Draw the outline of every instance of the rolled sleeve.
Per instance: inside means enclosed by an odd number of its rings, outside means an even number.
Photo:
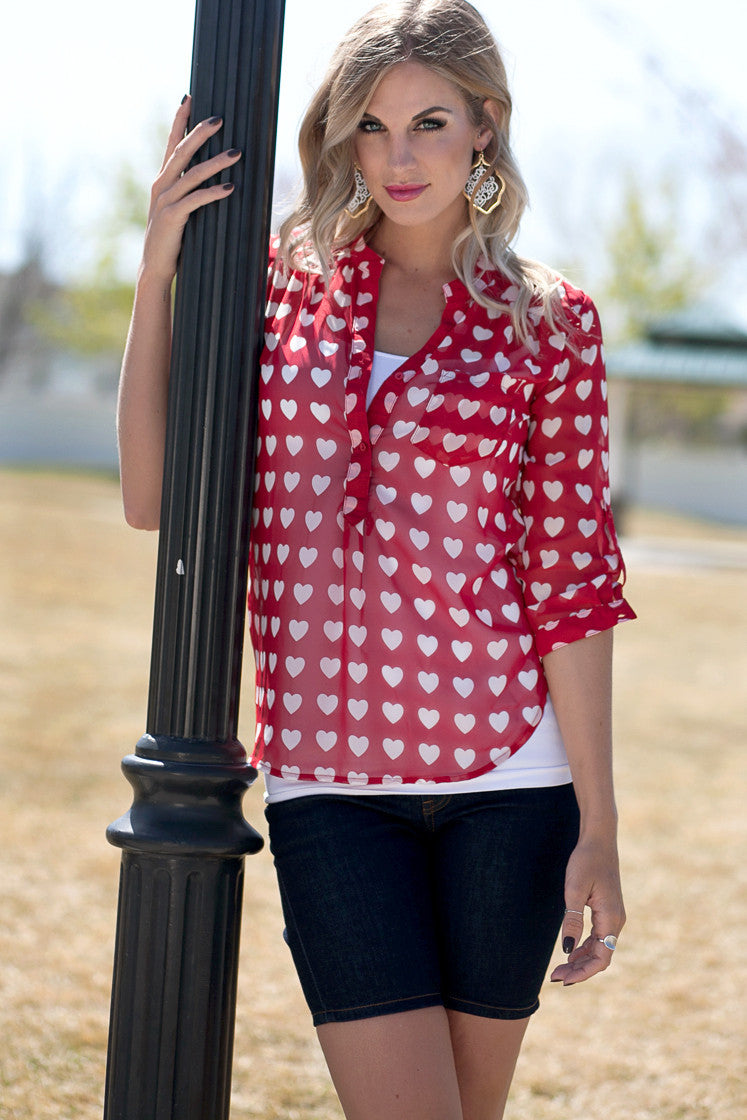
[[[596,309],[589,298],[579,293],[569,313],[579,325],[571,340],[554,333],[547,344],[557,351],[557,360],[532,400],[530,425],[520,488],[520,507],[525,529],[519,572],[529,619],[540,656],[558,647],[610,628],[619,621],[636,617],[621,593],[625,574],[610,507],[607,391],[601,330]]]

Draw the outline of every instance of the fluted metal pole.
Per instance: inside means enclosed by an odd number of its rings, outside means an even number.
[[[261,350],[284,0],[197,0],[191,88],[194,122],[219,113],[225,126],[200,155],[203,159],[229,146],[243,149],[243,159],[229,171],[237,189],[228,200],[199,211],[188,222],[177,281],[147,731],[122,766],[135,794],[131,809],[108,829],[108,840],[123,849],[106,1083],[105,1120],[226,1120],[229,1104],[244,853],[258,851],[263,841],[242,816],[241,799],[256,775],[236,737],[247,580],[248,542],[258,363]]]

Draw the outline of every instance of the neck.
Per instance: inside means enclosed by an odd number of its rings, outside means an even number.
[[[387,264],[404,273],[443,278],[443,282],[454,277],[452,250],[454,239],[463,225],[463,215],[459,223],[446,223],[415,227],[397,226],[385,217],[377,228],[372,239],[371,246],[383,257]]]

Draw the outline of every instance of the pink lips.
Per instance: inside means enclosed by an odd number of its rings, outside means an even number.
[[[406,202],[417,198],[426,188],[426,184],[398,185],[394,184],[386,187],[387,192],[394,201]]]

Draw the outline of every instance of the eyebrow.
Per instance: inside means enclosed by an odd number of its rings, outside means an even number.
[[[412,121],[414,122],[425,118],[437,112],[442,112],[453,116],[453,111],[445,107],[439,106],[433,106],[413,116]],[[377,121],[381,123],[375,115],[367,111],[363,115],[364,120],[366,118]]]
[[[442,112],[453,115],[453,111],[447,108],[440,106],[434,106],[422,112],[417,114],[413,117],[413,121],[419,120],[437,112]]]

